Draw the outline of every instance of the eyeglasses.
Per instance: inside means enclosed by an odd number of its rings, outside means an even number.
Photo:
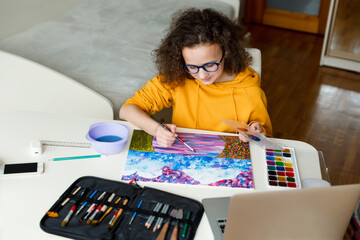
[[[224,52],[221,59],[219,63],[207,63],[201,66],[191,65],[187,65],[183,66],[184,71],[190,74],[197,74],[199,72],[200,68],[204,69],[207,72],[216,72],[218,70],[219,66],[221,63],[224,57]]]

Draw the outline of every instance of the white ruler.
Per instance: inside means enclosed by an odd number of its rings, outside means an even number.
[[[91,143],[79,142],[72,142],[58,141],[44,140],[40,140],[41,144],[44,146],[48,146],[65,147],[83,148],[91,148]]]

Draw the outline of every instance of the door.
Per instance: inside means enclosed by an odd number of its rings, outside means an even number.
[[[331,0],[254,0],[245,0],[244,23],[258,23],[273,26],[289,29],[313,33],[320,34],[324,34],[325,32],[327,17]]]

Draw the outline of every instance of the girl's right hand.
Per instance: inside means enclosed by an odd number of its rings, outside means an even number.
[[[250,130],[251,133],[251,131],[253,132],[257,132],[261,133],[262,132],[261,123],[259,122],[255,122],[253,123],[249,126]],[[239,137],[240,141],[247,142],[248,142],[248,138],[241,132],[239,130]]]
[[[168,147],[172,146],[172,145],[176,139],[176,125],[172,124],[165,124],[171,131],[171,132],[163,128],[162,126],[158,125],[158,128],[157,126],[155,136],[158,144],[163,147]]]

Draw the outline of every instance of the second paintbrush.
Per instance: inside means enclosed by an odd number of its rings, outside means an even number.
[[[171,130],[159,121],[156,118],[149,114],[150,117],[155,121],[162,127],[167,130],[171,132]],[[176,139],[180,141],[182,143],[189,149],[193,152],[197,152],[192,148],[187,144],[187,143],[183,141],[183,139],[178,136],[176,136]]]

